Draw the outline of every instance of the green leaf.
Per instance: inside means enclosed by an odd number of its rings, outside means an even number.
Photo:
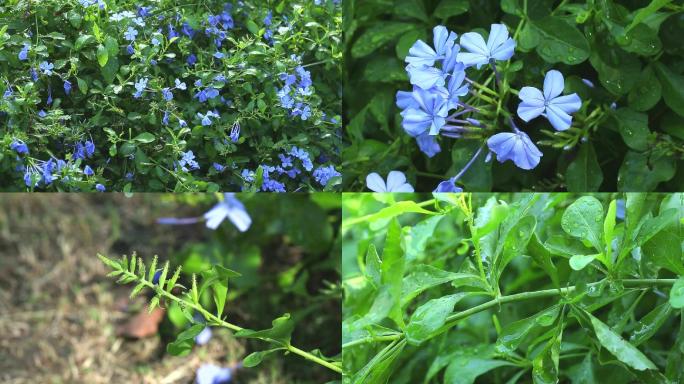
[[[194,338],[198,335],[204,330],[205,326],[204,324],[195,324],[186,330],[180,333],[177,337],[175,341],[167,345],[167,352],[175,356],[184,356],[188,354],[191,350],[194,345]]]
[[[257,331],[247,329],[243,329],[235,333],[235,337],[254,338],[262,339],[266,338],[274,340],[285,346],[289,346],[290,344],[291,334],[294,328],[294,323],[288,314],[284,314],[284,315],[272,321],[272,327],[268,329]]]
[[[593,145],[589,142],[581,145],[576,157],[568,167],[565,174],[565,178],[568,191],[575,192],[586,192],[597,191],[601,185],[603,180],[603,173],[597,159]]]
[[[382,21],[368,29],[354,42],[351,51],[352,58],[360,58],[371,54],[381,47],[402,35],[410,30],[415,29],[415,25],[411,23],[395,22]]]
[[[612,200],[609,205],[609,207],[603,224],[605,249],[608,254],[608,258],[612,259],[611,255],[612,249],[612,242],[614,235],[616,222],[617,204],[617,200]]]
[[[132,299],[133,298],[139,294],[143,289],[146,286],[144,282],[140,282],[135,286],[131,292],[130,298]]]
[[[527,318],[515,321],[504,326],[501,330],[495,346],[497,352],[504,354],[512,354],[521,344],[525,342],[528,335],[533,334],[539,331],[541,327],[547,327],[553,324],[558,316],[560,310],[558,305],[555,305]]]
[[[535,232],[533,233],[528,244],[528,254],[532,257],[536,264],[542,268],[551,279],[555,287],[560,287],[558,272],[551,259],[552,255],[551,253],[539,240]]]
[[[644,262],[651,262],[657,266],[668,270],[679,275],[684,275],[684,266],[682,263],[682,239],[671,231],[662,231],[654,236],[642,246],[642,250],[644,257]]]
[[[534,358],[532,363],[533,367],[532,375],[534,384],[555,384],[559,382],[559,361],[561,345],[562,333],[563,329],[562,324],[558,324],[557,331],[547,343],[542,351]]]
[[[174,288],[177,281],[180,275],[181,269],[180,265],[179,267],[178,265],[174,274],[167,284],[166,291],[170,294],[173,288]]]
[[[660,81],[662,88],[662,95],[666,104],[680,116],[684,117],[684,75],[674,73],[671,69],[661,63],[657,62],[655,65],[656,73]]]
[[[100,67],[104,67],[107,63],[109,58],[108,50],[107,49],[103,44],[99,44],[97,48],[97,59],[100,66]]]
[[[651,66],[647,66],[641,74],[638,81],[629,93],[628,96],[628,103],[631,108],[637,111],[647,111],[654,107],[659,101],[662,95],[662,87],[654,71]]]
[[[168,273],[169,265],[169,261],[166,261],[166,262],[163,268],[158,281],[158,286],[161,288],[163,288],[166,281],[166,278]]]
[[[468,293],[459,293],[430,300],[416,309],[411,318],[405,330],[406,338],[409,344],[416,346],[431,338],[435,332],[441,328],[445,324],[447,316],[453,312],[454,306]]]
[[[669,318],[672,312],[673,312],[672,307],[667,301],[655,308],[637,322],[630,336],[629,340],[632,345],[637,346],[650,339]]]
[[[444,375],[444,383],[455,384],[470,384],[474,383],[477,377],[493,369],[504,366],[512,366],[513,364],[506,361],[490,359],[485,359],[472,356],[459,356],[452,360],[447,368]]]
[[[426,12],[425,7],[423,0],[399,0],[395,2],[394,13],[397,15],[417,19],[424,22],[428,22],[429,18]]]
[[[394,301],[394,305],[390,311],[389,316],[399,326],[403,328],[404,324],[401,306],[402,281],[404,273],[404,259],[402,250],[400,245],[401,233],[401,228],[399,222],[395,219],[391,219],[387,232],[382,258],[382,283],[387,286],[390,294]]]
[[[469,8],[469,2],[466,0],[441,0],[435,9],[433,13],[434,17],[440,19],[444,20],[450,17],[462,14],[467,12]]]
[[[626,192],[647,192],[656,189],[659,183],[670,180],[675,174],[676,169],[674,159],[666,156],[654,153],[641,153],[632,151],[628,151],[618,172],[618,190]]]
[[[77,38],[77,39],[74,45],[74,49],[77,51],[81,50],[83,47],[90,43],[92,43],[96,41],[95,37],[91,35],[82,35]]]
[[[401,353],[406,345],[405,340],[397,343],[392,343],[388,345],[378,353],[360,370],[352,377],[351,382],[353,384],[386,384],[393,372],[392,369],[393,364],[396,359]]]
[[[549,16],[539,20],[531,21],[541,34],[542,36],[536,49],[538,54],[548,63],[556,63],[561,62],[570,65],[577,65],[589,58],[590,50],[589,44],[584,36],[577,28],[558,17]]]
[[[627,28],[627,32],[633,28],[643,21],[649,16],[653,14],[663,7],[671,2],[671,0],[651,0],[648,6],[638,9],[634,14],[632,21]]]
[[[684,308],[684,277],[680,277],[674,284],[670,291],[669,303],[672,307],[677,309]]]
[[[283,349],[281,348],[275,348],[273,349],[267,350],[254,352],[245,357],[243,361],[244,366],[249,368],[254,367],[260,364],[266,356],[274,352]]]
[[[110,259],[103,255],[98,253],[97,255],[100,260],[106,265],[113,269],[117,270],[121,270],[122,268],[120,263],[114,260]]]
[[[406,260],[411,261],[416,259],[420,260],[424,259],[424,253],[427,242],[433,235],[435,228],[444,217],[441,215],[437,215],[421,221],[412,227],[410,229],[407,234],[403,238],[404,244],[404,248],[406,255]]]
[[[618,122],[620,133],[627,146],[638,151],[645,151],[648,147],[648,138],[650,134],[648,126],[648,116],[644,113],[640,113],[628,108],[621,108],[616,111],[615,116]]]
[[[480,277],[475,275],[463,273],[459,273],[447,271],[425,264],[421,264],[411,268],[409,274],[403,279],[402,288],[402,306],[406,305],[414,298],[424,291],[433,287],[450,282],[456,287],[480,281]]]
[[[603,208],[600,202],[595,197],[589,196],[585,196],[578,199],[566,209],[563,214],[561,224],[564,231],[574,237],[583,240],[588,240],[594,247],[599,252],[603,251],[602,231],[603,213]]]
[[[653,362],[648,359],[644,354],[616,333],[607,325],[597,318],[592,315],[588,312],[582,310],[590,320],[596,336],[602,346],[612,353],[615,357],[628,366],[634,369],[641,371],[648,369],[656,370],[657,368]]]
[[[135,137],[133,140],[145,144],[153,142],[157,139],[156,138],[152,133],[147,132],[143,132]]]
[[[381,282],[381,277],[382,263],[376,249],[374,244],[370,244],[366,255],[365,264],[365,274],[373,284],[376,288],[380,286]]]
[[[258,35],[259,31],[259,27],[257,25],[253,20],[249,19],[246,23],[246,28],[247,26],[248,31],[254,35]]]
[[[570,258],[569,263],[572,269],[577,271],[581,270],[589,264],[599,256],[599,254],[592,255],[575,255]]]
[[[497,278],[502,274],[505,268],[512,259],[526,253],[527,249],[527,245],[536,227],[536,220],[534,216],[524,216],[510,230],[506,235],[504,240],[502,256],[495,261]]]
[[[88,91],[88,85],[86,81],[80,78],[77,78],[77,82],[79,90],[80,90],[83,95],[86,95]]]
[[[394,204],[388,207],[381,209],[380,211],[365,218],[365,221],[372,223],[379,220],[390,219],[405,213],[413,213],[434,214],[434,212],[429,211],[423,208],[416,203],[412,201],[402,201]]]

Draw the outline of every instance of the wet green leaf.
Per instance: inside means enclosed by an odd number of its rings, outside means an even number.
[[[419,345],[430,338],[440,328],[445,324],[447,316],[453,312],[454,307],[461,299],[467,295],[465,292],[452,295],[444,296],[440,298],[430,300],[416,309],[405,329],[406,337],[410,345]]]
[[[578,199],[565,210],[562,217],[562,226],[564,231],[570,235],[576,238],[589,241],[597,251],[601,252],[603,249],[603,235],[602,231],[603,213],[603,207],[599,200],[591,196],[585,196]]]
[[[541,38],[536,48],[537,53],[548,63],[557,63],[561,62],[570,65],[577,65],[589,58],[590,48],[588,42],[584,36],[575,26],[571,25],[559,17],[550,16],[539,20],[533,21],[534,25],[541,34]]]

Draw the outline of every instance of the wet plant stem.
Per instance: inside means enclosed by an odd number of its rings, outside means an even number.
[[[576,285],[563,288],[542,290],[525,292],[497,297],[489,301],[466,310],[454,313],[447,317],[445,324],[435,332],[433,336],[440,334],[447,331],[454,326],[459,321],[469,317],[472,315],[503,304],[548,297],[562,296],[577,291]],[[637,288],[639,287],[644,288],[656,285],[673,285],[677,279],[623,279],[619,281],[626,287]],[[384,336],[379,340],[376,336],[376,341],[395,341],[404,338],[404,334],[396,334]],[[346,343],[345,346],[351,346],[371,341],[360,339],[362,341]],[[593,286],[601,284],[603,280],[586,285]]]

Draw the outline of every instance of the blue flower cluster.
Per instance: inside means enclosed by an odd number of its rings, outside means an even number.
[[[23,179],[26,186],[30,188],[45,187],[50,185],[57,180],[61,180],[67,182],[72,178],[83,178],[79,175],[83,175],[87,178],[95,176],[95,172],[87,163],[81,171],[79,167],[82,162],[94,156],[96,149],[95,145],[92,140],[80,141],[74,144],[74,151],[71,156],[67,155],[64,159],[59,159],[53,156],[46,161],[29,157],[29,148],[22,140],[14,139],[9,147],[16,152],[19,163],[17,166],[17,171],[23,171]],[[100,183],[95,183],[95,189],[103,193],[106,189],[104,185]]]
[[[277,93],[280,103],[282,107],[290,111],[291,116],[298,116],[305,121],[311,117],[311,107],[307,104],[309,98],[313,93],[312,82],[310,72],[306,70],[303,66],[299,65],[295,68],[295,73],[280,73],[280,79],[284,82],[283,86]],[[301,58],[293,55],[291,59],[297,63],[301,63]]]
[[[473,82],[466,77],[466,69],[473,67],[478,70],[487,65],[491,66],[498,82],[499,74],[496,69],[496,62],[511,59],[516,45],[504,24],[492,24],[487,41],[478,33],[472,32],[464,33],[460,38],[460,45],[456,43],[458,36],[443,26],[436,26],[433,30],[433,47],[419,39],[411,47],[405,60],[407,64],[406,69],[413,87],[412,91],[398,91],[396,97],[396,104],[402,111],[402,126],[407,133],[415,138],[421,151],[430,158],[442,151],[436,139],[438,135],[458,139],[473,129],[482,127],[481,122],[471,116],[479,110],[463,102],[461,98],[469,93],[469,83]],[[541,115],[547,118],[556,131],[568,129],[572,123],[570,114],[580,110],[581,100],[577,94],[561,96],[564,86],[563,76],[559,71],[551,70],[546,74],[543,92],[534,87],[524,87],[519,91],[520,104],[516,113],[525,123]],[[510,159],[518,167],[527,170],[537,167],[542,154],[526,133],[520,130],[511,117],[510,124],[514,132],[503,132],[495,134],[488,138],[487,145],[501,163]],[[436,192],[454,192],[462,190],[454,183],[473,162],[472,159],[458,175],[443,182],[437,187]],[[479,149],[473,159],[479,155]]]
[[[263,182],[261,186],[261,191],[276,192],[286,192],[286,183],[278,179],[279,176],[286,176],[290,179],[294,180],[305,171],[310,172],[316,181],[322,186],[326,186],[330,179],[341,176],[341,174],[335,169],[333,165],[320,166],[314,171],[314,165],[308,152],[303,149],[293,146],[289,151],[284,154],[279,154],[280,165],[261,164]],[[243,169],[241,175],[245,182],[250,183],[254,183],[256,179],[256,172],[248,169]],[[243,190],[248,189],[243,186]]]

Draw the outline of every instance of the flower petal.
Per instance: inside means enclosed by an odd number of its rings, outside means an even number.
[[[406,183],[406,178],[403,172],[399,171],[390,171],[387,178],[387,191],[392,192]]]
[[[409,74],[411,84],[415,85],[426,90],[436,86],[443,86],[445,82],[444,76],[441,70],[433,67],[423,65],[418,67],[409,64],[406,69]]]
[[[432,124],[432,117],[426,113],[421,109],[412,108],[408,108],[401,113],[403,118],[402,121],[402,126],[407,133],[414,137],[418,136],[427,130]]]
[[[366,180],[367,187],[371,190],[377,192],[387,192],[387,190],[385,182],[379,174],[374,172],[367,175]]]
[[[436,53],[440,56],[444,56],[448,48],[452,46],[457,37],[456,33],[448,31],[446,27],[442,26],[437,26],[433,28],[433,41]]]
[[[487,46],[487,52],[492,53],[496,48],[500,46],[508,39],[509,33],[506,26],[502,24],[491,24],[490,32],[486,46]]]
[[[472,53],[477,53],[484,57],[488,56],[488,50],[487,45],[484,40],[482,36],[478,33],[473,32],[469,32],[463,34],[460,39],[460,43],[462,47],[466,49]]]
[[[575,92],[573,94],[562,96],[557,97],[549,101],[549,105],[552,105],[557,107],[568,114],[576,112],[581,108],[582,103],[580,98]]]
[[[427,44],[421,40],[417,40],[409,50],[408,54],[404,61],[412,65],[418,66],[425,65],[430,66],[434,65],[435,61],[438,57],[437,53]]]
[[[546,109],[546,116],[555,130],[562,131],[568,129],[571,125],[572,117],[557,106],[553,105],[548,105]]]
[[[457,56],[457,61],[463,63],[466,67],[477,66],[478,70],[482,65],[488,64],[488,56],[478,53],[459,52]]]
[[[527,122],[537,117],[543,113],[545,108],[543,101],[541,103],[535,98],[527,98],[519,104],[517,111],[518,116],[522,119]],[[521,89],[520,95],[522,95],[522,91]],[[530,88],[529,86],[525,88]],[[533,88],[532,89],[539,91]]]
[[[548,101],[556,97],[561,94],[564,88],[564,80],[563,76],[559,71],[555,70],[551,70],[546,73],[544,82],[543,91],[545,99]]]
[[[492,58],[502,61],[509,60],[513,56],[516,45],[515,41],[509,38],[501,45],[493,49],[490,54]]]
[[[408,91],[398,91],[396,95],[396,103],[397,107],[403,110],[410,107],[415,108],[419,108],[418,104],[413,97],[413,93]]]

